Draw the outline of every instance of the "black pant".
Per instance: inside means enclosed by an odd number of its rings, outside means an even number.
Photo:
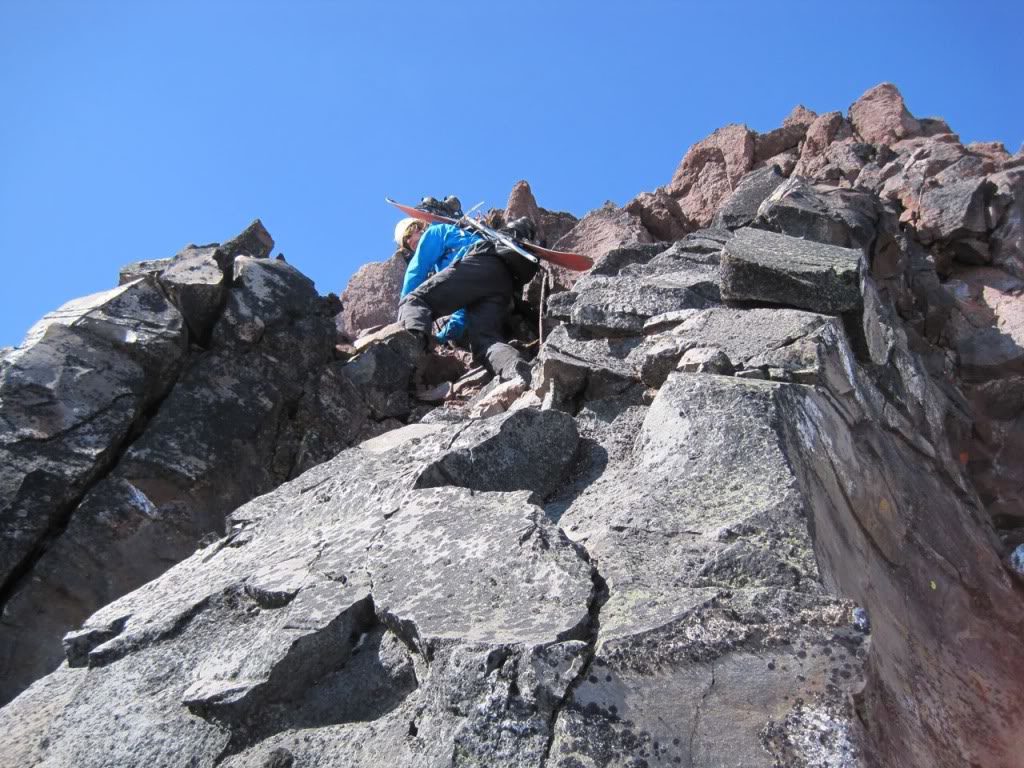
[[[466,308],[466,331],[469,336],[470,348],[476,361],[489,367],[493,373],[503,379],[514,377],[516,364],[522,359],[517,351],[503,340],[502,328],[509,304],[517,285],[502,259],[493,253],[471,254],[435,274],[403,298],[399,306],[398,321],[404,328],[429,335],[434,318],[450,314],[461,308]]]

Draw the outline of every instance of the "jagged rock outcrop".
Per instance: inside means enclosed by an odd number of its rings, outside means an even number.
[[[842,114],[795,110],[780,129],[762,135],[731,125],[690,149],[672,184],[633,212],[609,206],[588,215],[565,237],[597,258],[592,271],[546,301],[546,332],[529,389],[506,408],[487,392],[409,423],[411,362],[399,336],[364,344],[353,360],[324,363],[306,383],[278,459],[310,444],[308,460],[293,459],[279,486],[230,513],[223,535],[139,589],[98,609],[62,640],[66,663],[0,710],[0,754],[17,765],[434,766],[753,766],[797,768],[1015,766],[1024,719],[1024,522],[1018,452],[1024,443],[1021,305],[1021,163],[995,146],[962,146],[939,119],[913,119],[895,88],[883,83]],[[293,369],[316,359],[306,350],[277,347],[275,306],[294,320],[288,290],[274,296],[255,287],[283,284],[314,300],[301,281],[267,261],[235,255],[229,294],[209,342],[283,357]],[[79,481],[100,500],[156,494],[102,460]],[[649,213],[667,195],[680,206],[687,230],[659,243]],[[194,368],[194,350],[142,436],[118,452],[129,458]],[[347,412],[315,440],[306,413]],[[322,455],[388,427],[396,427],[316,464]]]
[[[61,636],[101,606],[148,581],[191,553],[204,537],[224,534],[224,515],[378,429],[377,422],[409,415],[408,369],[366,388],[333,354],[335,301],[319,297],[312,282],[287,262],[266,258],[274,242],[258,222],[224,246],[188,247],[174,258],[126,266],[120,288],[68,303],[33,326],[22,345],[4,356],[0,376],[4,462],[0,511],[3,615],[0,624],[0,700],[6,701],[62,660]],[[370,401],[388,394],[390,386],[402,394],[387,414],[375,413]]]

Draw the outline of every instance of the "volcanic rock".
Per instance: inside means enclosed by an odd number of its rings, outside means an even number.
[[[206,338],[169,309],[160,332],[138,320],[141,304],[120,316],[45,324],[32,344],[2,352],[0,415],[13,430],[3,483],[58,511],[22,552],[3,590],[0,656],[9,697],[66,658],[0,710],[0,752],[11,765],[436,766],[741,766],[947,768],[1016,765],[1024,708],[1021,470],[1024,357],[1020,161],[993,145],[963,145],[942,120],[910,118],[897,91],[883,83],[842,114],[795,110],[780,129],[760,134],[730,125],[690,149],[669,188],[645,197],[639,216],[608,206],[580,221],[566,246],[597,258],[594,269],[541,306],[543,335],[530,383],[493,384],[433,410],[413,403],[415,350],[393,333],[367,337],[334,360],[331,301],[288,265],[232,254],[230,288]],[[184,254],[127,268],[124,291],[146,291],[184,260]],[[670,243],[651,243],[671,198],[688,228],[715,221]],[[132,343],[182,344],[172,365]],[[524,184],[508,208],[537,206]],[[517,343],[531,356],[533,331],[519,326]]]
[[[629,202],[625,207],[626,211],[638,217],[645,228],[659,241],[670,242],[677,240],[695,228],[687,219],[678,202],[660,188],[653,193],[642,193]]]
[[[698,227],[705,227],[710,224],[719,205],[735,188],[744,174],[751,170],[755,156],[755,133],[742,125],[730,125],[715,131],[712,135],[692,146],[687,152],[676,171],[666,191],[679,202],[680,208],[687,221],[691,221]]]
[[[212,247],[189,248],[115,290],[71,302],[42,320],[4,361],[4,386],[16,388],[0,404],[4,422],[18,431],[7,444],[6,482],[12,483],[1,517],[13,527],[4,538],[4,611],[0,626],[1,699],[6,700],[59,663],[63,655],[60,638],[94,610],[151,579],[191,553],[203,537],[224,533],[224,516],[250,498],[319,463],[373,429],[373,410],[356,384],[333,363],[333,303],[318,296],[311,281],[285,262],[239,256],[233,260],[234,281],[228,290],[220,266],[225,251]],[[186,319],[210,348],[185,357]],[[48,391],[49,407],[29,406],[22,398]],[[238,251],[261,232],[258,227],[232,242]],[[389,397],[387,382],[376,382],[371,397]],[[394,382],[405,398],[409,377]],[[32,480],[19,479],[18,472],[29,472]],[[31,516],[18,511],[31,503]]]
[[[757,215],[759,207],[785,179],[778,166],[773,165],[750,172],[743,177],[731,195],[723,202],[714,219],[714,227],[733,229],[751,224]]]
[[[859,250],[817,243],[756,229],[742,229],[725,245],[721,265],[721,294],[723,299],[771,302],[828,314],[836,314],[854,309],[860,301],[858,285]]]
[[[899,140],[919,135],[921,131],[920,125],[907,110],[901,94],[894,84],[882,83],[869,90],[850,106],[849,115],[854,128],[862,139],[873,144],[891,144]]]

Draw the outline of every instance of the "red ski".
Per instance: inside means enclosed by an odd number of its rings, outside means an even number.
[[[593,264],[593,260],[581,254],[551,250],[529,242],[518,243],[523,248],[536,256],[556,265],[575,271],[587,271]],[[460,226],[460,220],[418,209],[414,207],[404,205],[386,197],[386,202],[397,208],[407,215],[414,218],[431,223],[445,223]],[[471,220],[470,226],[478,230],[485,227]]]

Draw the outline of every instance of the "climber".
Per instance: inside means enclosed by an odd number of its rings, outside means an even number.
[[[536,272],[536,266],[513,252],[497,248],[490,242],[450,224],[433,224],[425,228],[420,221],[409,218],[399,222],[395,230],[395,242],[413,252],[407,268],[398,311],[398,324],[419,337],[425,349],[429,341],[431,325],[435,317],[451,314],[450,320],[437,336],[438,341],[455,340],[465,332],[475,361],[485,365],[504,382],[519,377],[529,383],[529,366],[515,349],[503,340],[501,331],[513,294]]]
[[[427,223],[413,218],[404,218],[396,224],[394,236],[396,244],[407,251],[410,255],[399,298],[403,299],[410,293],[421,285],[430,277],[463,256],[470,247],[482,238],[453,227],[449,227],[453,232],[444,240],[440,248],[431,247],[429,239],[427,248],[422,254],[418,247],[419,241],[428,227]],[[464,309],[457,309],[450,316],[447,322],[434,338],[439,343],[458,342],[464,334],[466,313]]]

